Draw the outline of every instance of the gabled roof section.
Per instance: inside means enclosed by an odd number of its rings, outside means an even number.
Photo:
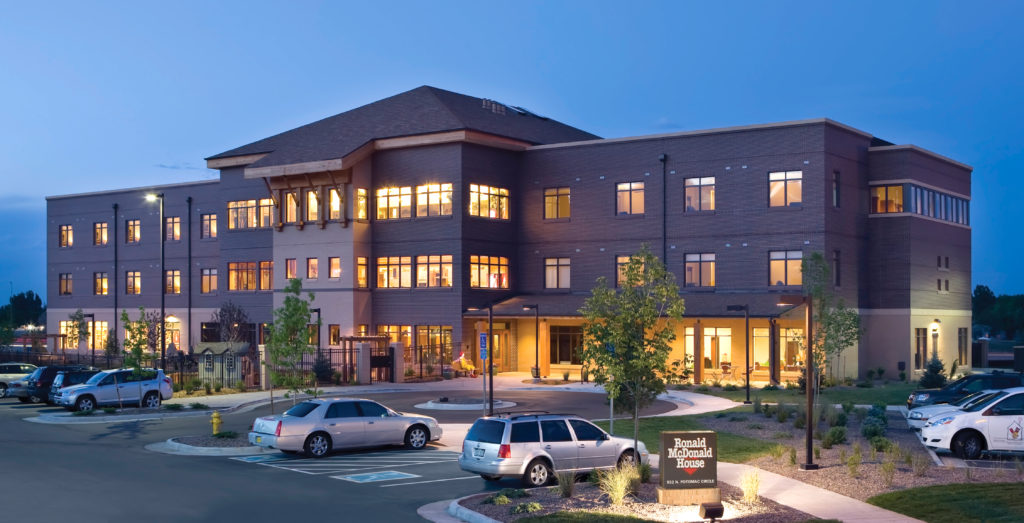
[[[522,109],[429,86],[424,86],[212,156],[208,160],[254,155],[264,155],[246,167],[255,168],[327,161],[342,158],[373,140],[463,130],[476,131],[522,141],[532,145],[596,139],[597,136],[550,119],[541,117]]]

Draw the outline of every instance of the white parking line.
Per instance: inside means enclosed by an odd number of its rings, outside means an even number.
[[[469,476],[465,477],[461,477],[440,479],[423,481],[398,483],[386,485],[381,485],[381,488],[409,485],[414,484],[418,484],[438,482],[458,480],[469,479],[479,479],[479,476]]]

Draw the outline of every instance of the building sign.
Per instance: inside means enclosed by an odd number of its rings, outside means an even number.
[[[666,489],[717,488],[717,434],[712,431],[663,431],[661,435],[661,450],[660,461],[661,487]]]

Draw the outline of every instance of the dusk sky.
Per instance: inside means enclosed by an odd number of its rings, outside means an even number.
[[[45,196],[215,178],[202,158],[425,84],[523,107],[607,138],[826,117],[898,144],[914,144],[972,166],[973,285],[986,284],[998,294],[1024,293],[1021,275],[1024,171],[1022,96],[1024,92],[1024,2],[605,2],[590,0],[579,2],[254,2],[3,2],[0,18],[0,286],[16,293],[32,289],[45,297]]]

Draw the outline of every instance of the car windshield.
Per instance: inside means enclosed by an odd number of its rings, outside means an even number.
[[[110,373],[108,372],[99,372],[86,381],[85,384],[90,385],[95,385],[97,384]]]
[[[289,417],[304,417],[314,410],[319,406],[319,403],[309,402],[304,402],[296,405],[284,413],[284,416]]]
[[[953,406],[964,406],[992,393],[983,391],[979,391],[968,395],[951,402],[949,404]]]
[[[64,373],[58,373],[54,378],[52,385],[55,388],[59,388],[63,383],[65,375]]]
[[[499,421],[478,419],[467,433],[466,440],[487,443],[500,444],[504,433],[505,423]]]
[[[1000,391],[993,394],[984,400],[976,402],[963,408],[964,412],[974,412],[982,410],[996,401],[1006,396],[1008,393],[1004,391]]]
[[[945,389],[956,389],[967,380],[968,376],[964,376],[951,383],[950,383],[945,386],[941,388]]]
[[[27,378],[28,381],[37,380],[41,374],[43,369],[42,367],[35,369]]]

